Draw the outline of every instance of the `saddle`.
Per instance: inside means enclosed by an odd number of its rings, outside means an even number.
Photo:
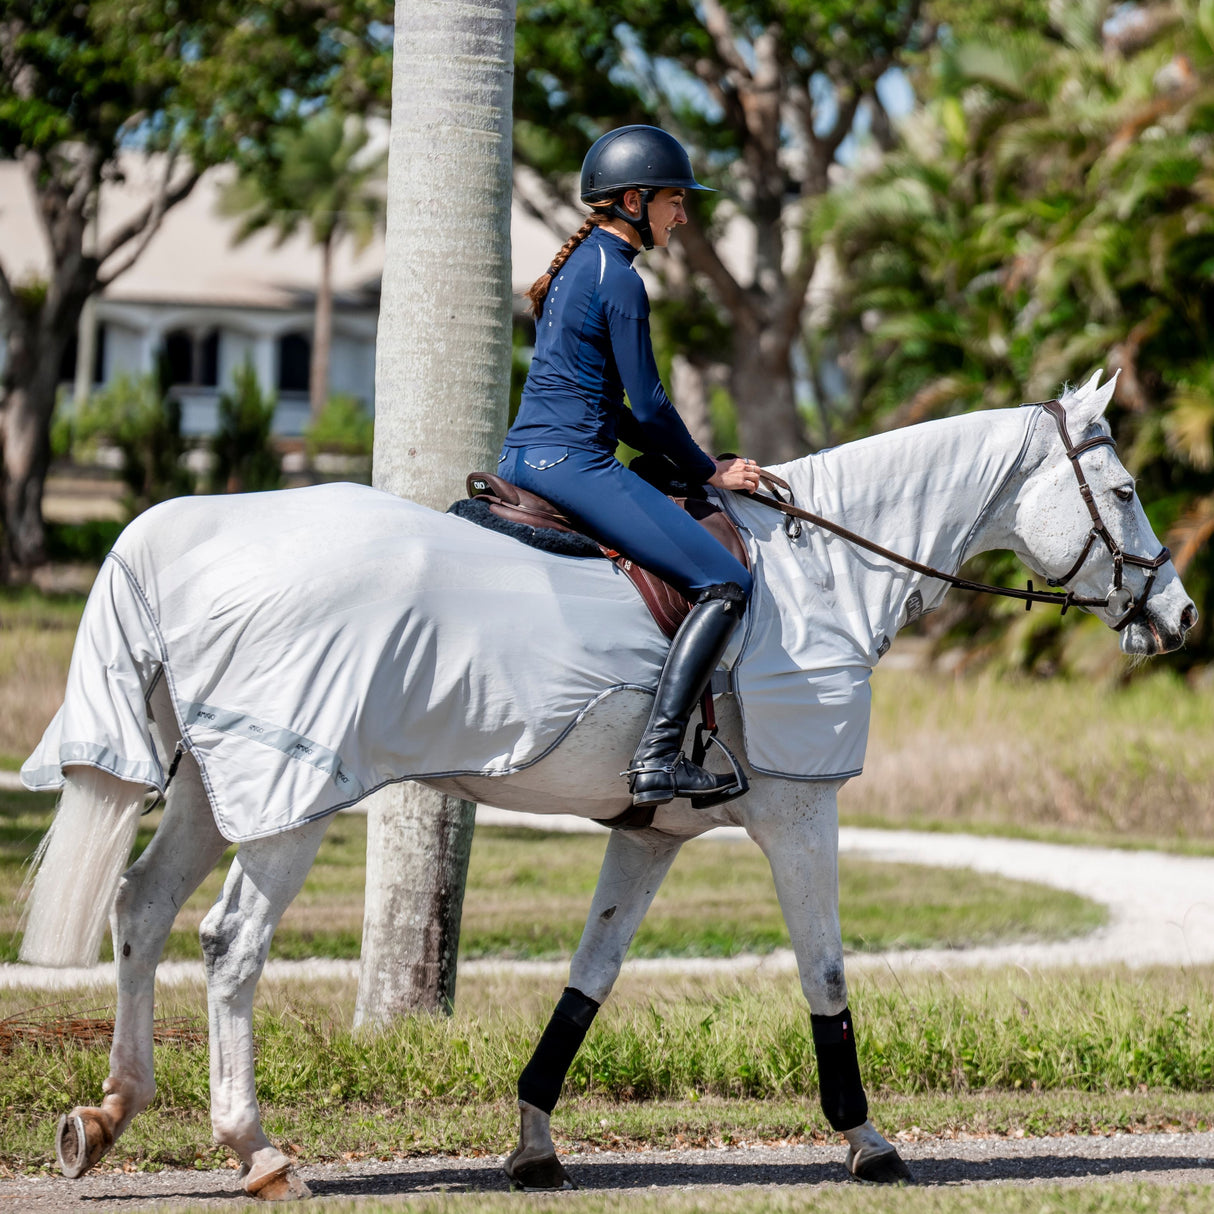
[[[482,504],[481,510],[452,508],[456,514],[491,527],[498,521],[499,529],[544,549],[582,556],[599,556],[611,560],[633,583],[664,635],[672,639],[693,606],[688,599],[656,574],[641,567],[627,557],[581,534],[574,522],[557,507],[542,498],[490,473],[471,473],[466,480],[469,501]],[[670,497],[725,546],[748,570],[750,566],[748,551],[737,528],[726,513],[703,497]],[[559,533],[555,536],[528,536],[527,531]]]

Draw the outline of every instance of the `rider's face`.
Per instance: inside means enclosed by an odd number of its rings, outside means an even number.
[[[676,227],[687,222],[684,206],[685,191],[680,188],[664,188],[659,190],[654,198],[649,204],[649,218],[655,247],[666,247]]]
[[[684,206],[685,191],[681,188],[662,188],[657,190],[654,198],[648,205],[648,212],[654,247],[666,247],[675,228],[687,222]],[[625,208],[629,213],[639,216],[641,211],[641,196],[639,190],[631,189],[625,192],[622,201]],[[611,227],[637,248],[641,248],[641,240],[634,230],[621,224],[618,228]]]

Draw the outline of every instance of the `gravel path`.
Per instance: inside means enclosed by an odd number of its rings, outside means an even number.
[[[1214,1152],[1214,1133],[1193,1133],[1010,1139],[997,1138],[937,1139],[898,1145],[920,1186],[1027,1184],[1104,1180],[1157,1182],[1166,1184],[1209,1183]],[[748,1147],[674,1151],[596,1152],[566,1156],[566,1167],[581,1187],[600,1193],[748,1187],[797,1187],[811,1203],[815,1193],[849,1182],[842,1163],[841,1146]],[[189,1209],[231,1208],[240,1188],[234,1171],[172,1171],[153,1174],[103,1173],[72,1181],[44,1176],[0,1181],[0,1207],[62,1214],[87,1209],[155,1210],[189,1205]],[[499,1157],[469,1158],[431,1157],[385,1162],[307,1166],[299,1169],[318,1201],[375,1197],[407,1197],[441,1191],[472,1194],[506,1191]]]

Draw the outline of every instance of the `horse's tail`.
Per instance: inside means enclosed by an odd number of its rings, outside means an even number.
[[[25,932],[19,958],[24,962],[52,966],[82,966],[96,963],[102,939],[115,899],[118,883],[128,861],[144,800],[145,789],[92,767],[74,765],[64,769],[65,784],[53,822],[32,860],[25,888],[32,887],[27,907]]]

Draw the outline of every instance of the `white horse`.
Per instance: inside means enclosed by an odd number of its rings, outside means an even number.
[[[518,810],[609,818],[627,808],[626,768],[661,662],[662,638],[611,565],[537,553],[462,521],[391,500],[392,508],[427,516],[455,548],[483,543],[528,566],[527,616],[553,597],[584,639],[589,694],[566,637],[540,636],[541,650],[559,655],[534,678],[582,701],[530,736],[486,680],[417,662],[416,655],[462,602],[508,592],[482,554],[449,568],[415,545],[400,578],[426,582],[432,614],[419,634],[402,624],[361,673],[348,674],[377,636],[360,622],[345,651],[349,610],[377,598],[369,582],[334,607],[300,553],[284,565],[300,592],[258,591],[276,558],[251,537],[281,506],[321,502],[327,543],[355,543],[386,496],[365,490],[314,490],[165,504],[131,525],[108,563],[124,577],[99,577],[82,622],[64,707],[24,772],[31,787],[65,787],[35,887],[22,958],[50,964],[92,963],[111,906],[119,995],[109,1073],[98,1108],[75,1108],[59,1122],[58,1153],[65,1175],[78,1176],[96,1163],[153,1096],[152,1037],[154,972],[176,912],[233,840],[244,840],[200,933],[208,985],[213,1136],[243,1160],[245,1191],[270,1199],[306,1195],[286,1156],[264,1136],[254,1089],[252,999],[278,919],[302,886],[334,808],[391,779],[417,778],[445,792]],[[678,800],[658,809],[651,828],[612,832],[567,991],[528,1071],[550,1098],[520,1099],[520,1144],[505,1165],[511,1180],[528,1189],[569,1187],[550,1138],[550,1106],[595,1008],[607,998],[643,916],[683,842],[719,824],[742,825],[768,858],[812,1017],[824,1112],[848,1143],[846,1166],[859,1179],[896,1182],[909,1176],[895,1149],[868,1120],[849,1015],[837,899],[837,792],[862,759],[867,717],[867,675],[900,625],[939,604],[949,583],[874,555],[817,527],[791,528],[770,508],[740,497],[726,503],[750,542],[757,586],[730,692],[717,698],[723,739],[744,759],[751,790],[742,799],[701,812]],[[1112,389],[1097,377],[1064,398],[1064,425],[1039,406],[975,414],[879,436],[782,466],[800,502],[923,564],[952,574],[973,553],[1007,548],[1117,630],[1125,654],[1149,656],[1178,648],[1197,614],[1149,524],[1101,419]],[[393,695],[413,705],[406,732],[432,725],[427,748],[451,733],[470,756],[423,761],[403,747],[391,762],[362,745],[388,703],[375,679],[389,660],[406,672]],[[165,784],[148,739],[148,717],[181,759],[157,834],[138,862],[123,872],[147,786]],[[321,676],[296,637],[317,615],[337,620],[320,649],[339,651],[339,665]],[[205,557],[237,568],[231,586],[197,588],[195,563]],[[271,701],[284,678],[291,696],[309,702],[310,733]],[[500,637],[483,607],[475,615],[491,644],[528,644],[516,622]],[[461,695],[474,698],[473,723],[430,718]],[[263,817],[258,801],[285,786],[287,807]],[[581,592],[588,577],[607,599],[588,605]],[[599,688],[594,671],[630,650]],[[315,688],[318,678],[361,682]],[[307,680],[288,678],[296,661]]]

